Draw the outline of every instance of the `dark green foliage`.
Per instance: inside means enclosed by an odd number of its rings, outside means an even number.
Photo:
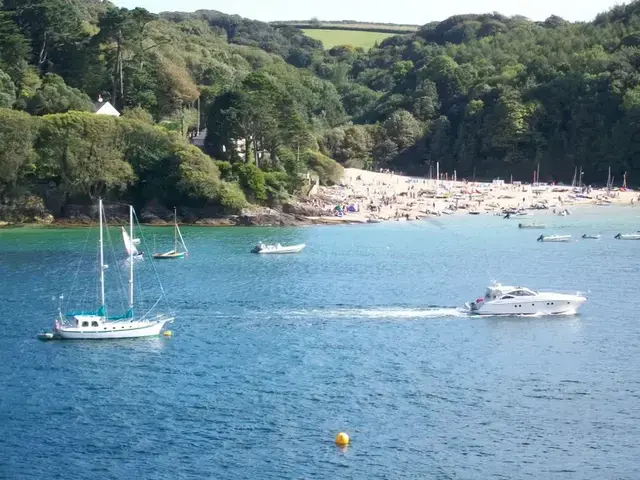
[[[640,2],[617,6],[588,23],[571,23],[553,16],[541,23],[497,14],[461,15],[423,26],[419,31],[387,38],[369,51],[342,46],[327,51],[292,25],[271,25],[213,11],[154,15],[141,8],[129,10],[108,3],[55,0],[5,0],[0,9],[0,106],[23,110],[41,118],[2,109],[1,202],[36,191],[36,185],[53,183],[68,201],[90,201],[95,195],[132,199],[137,205],[155,201],[168,205],[212,206],[228,212],[239,212],[247,201],[277,203],[301,189],[315,171],[324,185],[339,183],[343,170],[332,158],[347,166],[396,169],[424,175],[438,163],[442,172],[456,172],[459,178],[500,176],[528,180],[539,164],[543,180],[570,182],[576,167],[582,168],[585,182],[602,181],[610,166],[616,179],[626,173],[632,184],[640,182]],[[119,120],[90,113],[99,94],[124,114]],[[205,149],[216,161],[188,144],[187,137],[207,128]]]
[[[46,74],[40,87],[35,93],[35,95],[27,101],[26,110],[30,113],[36,115],[43,115],[55,113],[64,113],[71,110],[82,111],[91,111],[93,108],[93,104],[87,95],[77,89],[67,86],[62,78],[55,74]]]
[[[319,176],[320,182],[323,185],[334,185],[340,182],[344,172],[343,167],[335,161],[318,152],[312,151],[305,151],[303,157],[307,165]]]
[[[253,164],[245,163],[236,163],[233,167],[234,172],[238,179],[240,185],[248,196],[259,202],[263,202],[267,200],[267,191],[265,183],[265,173]]]

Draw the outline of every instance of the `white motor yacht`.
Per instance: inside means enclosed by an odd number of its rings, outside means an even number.
[[[546,315],[575,314],[581,305],[587,300],[582,294],[568,294],[549,292],[538,292],[525,287],[506,286],[496,283],[487,288],[484,298],[479,298],[467,305],[472,314],[483,315],[530,315],[541,314]]]

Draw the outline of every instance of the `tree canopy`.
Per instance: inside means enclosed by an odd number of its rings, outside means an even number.
[[[225,211],[237,211],[249,202],[276,203],[296,192],[309,169],[318,174],[324,184],[338,181],[342,165],[369,168],[392,168],[423,175],[438,162],[442,171],[457,172],[459,178],[505,176],[527,181],[539,164],[543,181],[571,181],[575,167],[583,169],[585,182],[602,182],[609,167],[618,179],[626,172],[630,183],[640,184],[640,130],[640,1],[615,7],[587,23],[570,23],[555,15],[542,22],[496,14],[459,15],[422,26],[418,31],[390,37],[368,51],[346,45],[327,50],[292,25],[274,25],[212,11],[151,13],[141,8],[127,9],[96,0],[5,0],[0,9],[0,109],[4,150],[0,156],[0,199],[3,203],[51,185],[68,201],[90,201],[96,195],[126,198],[140,204],[156,201],[168,204],[214,205]],[[99,96],[123,113],[119,120],[91,113]],[[189,145],[189,137],[207,128],[203,151]]]

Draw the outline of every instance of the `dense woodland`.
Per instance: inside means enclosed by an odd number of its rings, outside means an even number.
[[[271,25],[213,11],[152,14],[143,9],[126,10],[105,2],[86,0],[3,0],[0,23],[0,204],[5,205],[41,197],[55,214],[62,215],[66,204],[91,202],[96,196],[133,201],[139,208],[148,204],[206,206],[231,214],[249,203],[276,204],[308,187],[308,171],[325,183],[337,182],[343,165],[426,174],[439,161],[441,171],[456,172],[459,178],[509,178],[529,180],[539,164],[542,181],[571,182],[576,167],[583,169],[585,182],[604,183],[609,166],[618,181],[626,171],[630,184],[640,184],[640,2],[616,7],[588,23],[570,23],[554,16],[541,23],[497,14],[457,16],[421,27],[417,32],[392,37],[368,51],[345,46],[327,50],[291,25]],[[124,114],[118,119],[92,113],[99,95]],[[204,152],[188,143],[196,128],[208,128]]]

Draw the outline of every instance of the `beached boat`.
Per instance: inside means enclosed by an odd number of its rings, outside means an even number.
[[[542,229],[546,228],[546,225],[544,224],[536,224],[538,223],[527,224],[519,223],[518,226],[519,228],[524,229]]]
[[[621,240],[640,240],[640,233],[623,234],[619,233],[613,238]]]
[[[177,213],[174,207],[174,249],[164,253],[153,253],[153,259],[159,260],[164,259],[173,259],[184,258],[188,255],[188,251],[185,243],[177,223]],[[180,241],[183,251],[178,250],[178,237]]]
[[[540,237],[538,237],[537,241],[542,242],[569,242],[571,239],[571,235],[549,235],[551,236],[540,235]]]
[[[480,213],[480,212],[476,210],[475,210],[468,211],[468,214],[473,215],[479,215]]]
[[[128,310],[121,315],[109,316],[105,294],[105,276],[103,223],[104,215],[102,200],[99,200],[98,210],[99,218],[99,243],[98,272],[100,292],[99,297],[99,307],[93,311],[70,312],[63,316],[61,309],[54,323],[53,332],[45,332],[37,337],[43,340],[60,339],[73,339],[94,340],[132,338],[159,335],[165,325],[175,319],[171,316],[158,312],[152,317],[152,313],[164,294],[158,300],[153,307],[137,320],[134,314],[134,271],[133,250],[129,249],[129,281]],[[133,207],[130,206],[130,223],[129,238],[133,238]]]
[[[600,235],[598,234],[583,234],[581,238],[586,239],[599,239],[600,237]]]
[[[251,253],[264,254],[286,254],[299,253],[305,248],[306,244],[301,244],[289,246],[283,246],[279,243],[272,245],[268,245],[261,243],[254,247],[251,251]]]
[[[586,301],[586,297],[579,293],[569,294],[550,292],[538,292],[525,287],[504,286],[499,283],[495,283],[488,288],[484,297],[478,298],[473,302],[466,304],[471,314],[480,315],[546,315],[575,314],[582,304]]]

